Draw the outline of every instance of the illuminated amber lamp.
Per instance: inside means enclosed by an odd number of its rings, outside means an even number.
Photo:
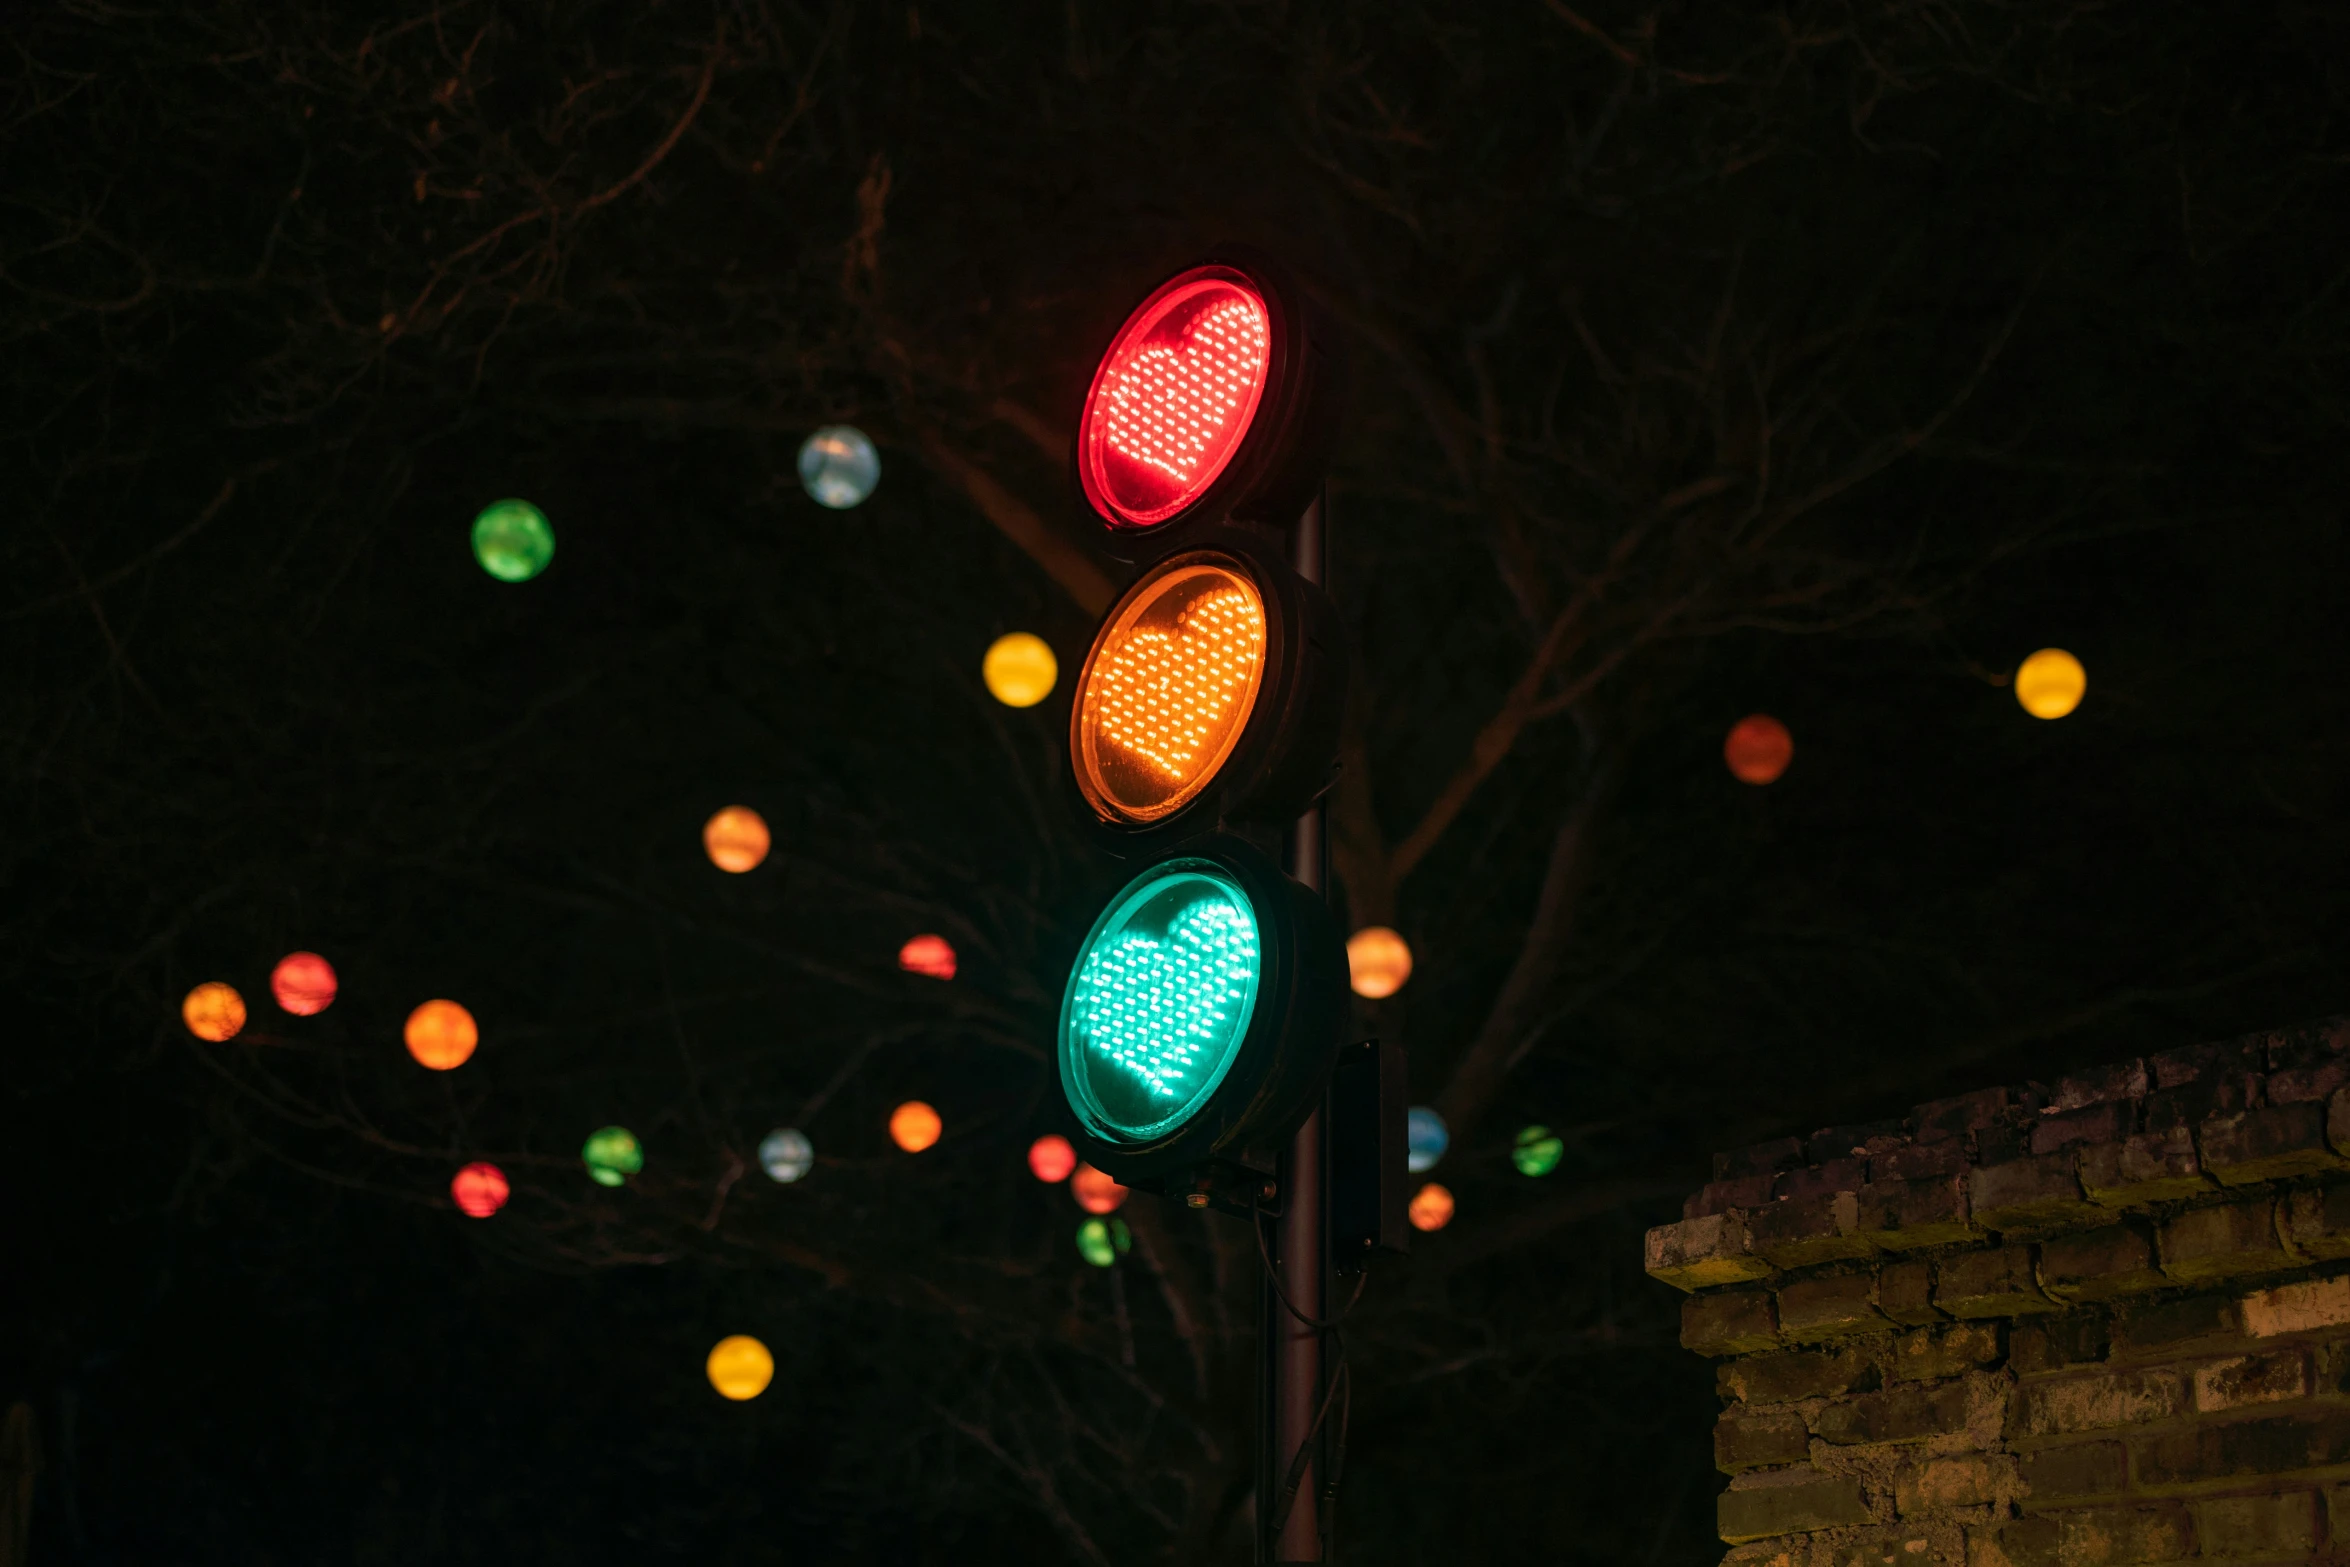
[[[510,1196],[510,1184],[497,1165],[479,1160],[462,1168],[451,1181],[451,1195],[459,1209],[473,1218],[487,1218],[499,1212]]]
[[[945,938],[930,932],[911,937],[901,948],[898,955],[898,964],[904,971],[943,981],[951,981],[957,973],[957,956],[953,947]]]
[[[739,1402],[755,1398],[770,1385],[774,1371],[773,1355],[759,1339],[748,1335],[732,1335],[721,1340],[710,1352],[706,1361],[706,1373],[711,1384],[724,1398]]]
[[[298,951],[284,956],[273,969],[270,979],[272,993],[281,1009],[295,1016],[311,1016],[325,1010],[335,999],[339,987],[335,971],[326,959],[314,952]]]
[[[428,1068],[441,1071],[452,1070],[469,1059],[479,1044],[478,1024],[468,1010],[454,1001],[436,998],[420,1005],[409,1015],[404,1028],[405,1044],[414,1059]]]
[[[919,1153],[938,1143],[944,1126],[939,1113],[929,1104],[916,1100],[900,1104],[890,1117],[889,1132],[896,1145],[907,1152]]]
[[[1058,1134],[1048,1134],[1035,1140],[1028,1151],[1027,1161],[1032,1174],[1039,1180],[1048,1184],[1057,1183],[1068,1178],[1077,1165],[1076,1154],[1068,1139]]]
[[[182,1006],[183,1021],[192,1035],[209,1042],[225,1042],[241,1031],[247,1019],[246,1005],[238,991],[224,982],[213,981],[200,984],[187,993]]]
[[[717,812],[705,824],[703,835],[706,853],[714,865],[726,872],[739,875],[755,868],[768,856],[771,844],[770,830],[760,814],[746,806],[732,805]]]
[[[1398,932],[1386,926],[1368,926],[1354,933],[1347,942],[1350,984],[1355,994],[1371,1000],[1383,999],[1396,993],[1410,977],[1413,967],[1413,958],[1407,942]]]
[[[1791,734],[1783,723],[1769,715],[1755,714],[1742,719],[1729,731],[1724,744],[1724,760],[1732,776],[1750,785],[1767,785],[1783,775],[1792,758],[1793,744]]]
[[[1439,1183],[1429,1182],[1422,1186],[1407,1205],[1407,1218],[1414,1228],[1423,1232],[1433,1232],[1445,1228],[1454,1217],[1455,1205],[1453,1196],[1447,1188]]]
[[[1071,1190],[1079,1206],[1088,1213],[1104,1215],[1114,1212],[1126,1202],[1130,1190],[1104,1172],[1089,1164],[1079,1164],[1071,1181]]]
[[[2030,715],[2046,720],[2061,718],[2075,711],[2086,693],[2085,668],[2073,654],[2059,648],[2045,648],[2031,654],[2018,668],[2013,682],[2017,701]]]

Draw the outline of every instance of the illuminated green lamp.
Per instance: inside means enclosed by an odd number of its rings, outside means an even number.
[[[1555,1170],[1563,1158],[1564,1141],[1545,1126],[1537,1124],[1522,1129],[1517,1135],[1511,1156],[1514,1166],[1521,1174],[1531,1177],[1545,1176]]]
[[[583,1146],[582,1159],[590,1178],[599,1185],[616,1188],[643,1169],[644,1157],[641,1145],[629,1130],[616,1126],[607,1126],[592,1133]]]
[[[1117,893],[1094,924],[1073,965],[1061,1013],[1057,1060],[1066,1100],[1088,1142],[1087,1160],[1124,1181],[1214,1159],[1293,1128],[1337,1048],[1347,1009],[1344,945],[1321,902],[1240,841],[1215,837],[1150,866]]]
[[[545,513],[528,501],[505,498],[492,504],[477,515],[472,528],[472,548],[482,569],[502,581],[516,583],[530,580],[545,570],[555,550],[554,534]]]

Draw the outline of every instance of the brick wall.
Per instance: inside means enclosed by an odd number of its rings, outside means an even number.
[[[1838,1127],[1716,1156],[1715,1179],[1687,1201],[1682,1221],[1648,1233],[1647,1271],[1684,1292],[1682,1343],[1717,1362],[1720,1532],[1736,1567],[2068,1567],[2185,1562],[2350,1564],[2350,1018],[2157,1055],[2042,1085],[1986,1091],[1918,1106],[1904,1119]]]

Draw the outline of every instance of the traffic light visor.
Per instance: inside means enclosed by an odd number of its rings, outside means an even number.
[[[1098,633],[1084,672],[1073,722],[1076,778],[1089,805],[1106,821],[1137,827],[1163,819],[1184,807],[1218,774],[1247,726],[1263,683],[1268,622],[1263,593],[1237,561],[1194,556],[1162,564],[1135,586]]]
[[[1259,916],[1239,882],[1212,860],[1179,858],[1156,865],[1128,885],[1097,921],[1075,963],[1062,1009],[1058,1062],[1068,1101],[1091,1134],[1113,1144],[1143,1143],[1167,1135],[1199,1112],[1228,1074],[1245,1038],[1258,1001],[1262,967]]]
[[[1081,428],[1080,479],[1088,500],[1113,527],[1144,528],[1169,520],[1201,496],[1224,471],[1248,431],[1266,387],[1271,355],[1271,317],[1262,293],[1233,268],[1213,264],[1188,270],[1159,288],[1127,319],[1096,372]]]

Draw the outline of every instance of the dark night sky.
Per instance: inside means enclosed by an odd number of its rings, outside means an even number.
[[[2350,1009],[2350,403],[2349,32],[2315,5],[2131,14],[1971,3],[1682,7],[533,5],[483,2],[398,19],[227,3],[182,16],[62,5],[25,25],[9,68],[0,225],[0,957],[10,989],[11,1219],[0,1373],[41,1424],[35,1562],[1221,1562],[1242,1560],[1256,1256],[1216,1218],[1139,1209],[1137,1255],[1106,1273],[1078,1260],[1068,1196],[1027,1179],[1020,1150],[1056,1117],[1048,1044],[1070,953],[1121,872],[1073,829],[1062,790],[1066,697],[1115,560],[1067,484],[1066,438],[1099,344],[1156,276],[1226,237],[1285,255],[1356,342],[1349,420],[1331,471],[1336,598],[1359,654],[1336,817],[1344,910],[1411,938],[1415,979],[1355,1021],[1410,1050],[1415,1098],[1456,1107],[1455,1225],[1368,1288],[1357,1324],[1342,1541],[1360,1562],[1712,1562],[1711,1385],[1638,1248],[1719,1148],[2134,1053]],[[801,437],[835,419],[873,433],[885,478],[853,513],[815,507],[791,470]],[[473,513],[509,493],[544,507],[560,546],[543,578],[499,584],[467,552]],[[1055,645],[1064,685],[1027,712],[988,700],[979,654],[1015,628]],[[481,1055],[444,1078],[406,1060],[399,1020],[436,994],[481,1016]],[[2023,654],[2053,644],[2089,670],[2079,712],[2041,723],[2004,686]],[[331,956],[344,992],[315,1020],[267,1011],[268,965],[297,946]],[[1722,735],[1756,710],[1788,723],[1796,759],[1767,789],[1725,775]],[[766,815],[776,853],[744,878],[710,869],[698,825],[729,802]],[[747,1406],[713,1396],[700,1359],[730,1331],[776,1349],[776,1384]],[[246,1037],[206,1048],[178,1025],[179,997],[215,977],[256,1003]],[[579,1139],[614,1121],[645,1139],[645,1175],[608,1193],[579,1172]],[[1530,712],[1454,815],[1433,814],[1531,663]],[[804,1117],[820,1161],[796,1188],[742,1170],[760,1134]],[[449,1172],[483,1156],[515,1175],[513,1205],[481,1224],[448,1205]],[[915,930],[947,932],[964,966],[945,987],[893,967]],[[911,1159],[882,1130],[901,1098],[940,1106],[945,1140]],[[1542,1183],[1510,1170],[1514,1131],[1559,1128],[1568,1156]]]

